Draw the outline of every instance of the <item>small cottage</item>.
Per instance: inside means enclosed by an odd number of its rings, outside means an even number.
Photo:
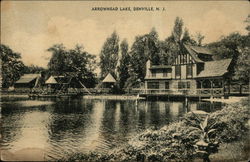
[[[115,83],[116,83],[116,81],[113,76],[109,73],[103,80],[102,83],[102,88],[113,88]]]
[[[41,74],[24,74],[19,80],[15,82],[14,87],[15,89],[22,88],[29,89],[39,86],[39,79],[41,78]]]

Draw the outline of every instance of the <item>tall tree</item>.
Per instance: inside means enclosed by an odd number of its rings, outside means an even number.
[[[183,25],[184,25],[183,21],[180,17],[176,17],[172,33],[174,39],[176,43],[180,43],[183,31]]]
[[[128,70],[130,61],[130,57],[128,51],[128,45],[127,40],[124,39],[121,43],[120,45],[121,57],[120,62],[118,67],[119,79],[119,86],[121,89],[124,88],[125,83],[129,77],[129,72]]]
[[[58,44],[54,45],[47,50],[52,53],[52,56],[50,60],[49,59],[48,67],[51,74],[56,75],[60,75],[64,73],[66,71],[65,68],[66,62],[65,64],[66,58],[66,49],[63,44]]]
[[[160,57],[159,56],[159,44],[158,35],[154,28],[153,28],[149,34],[147,34],[140,36],[136,36],[135,41],[132,45],[130,52],[130,54],[131,60],[130,58],[129,73],[130,77],[127,81],[126,83],[126,87],[130,87],[138,84],[139,82],[144,81],[144,79],[146,71],[146,63],[149,58],[153,63],[154,64],[159,64]]]
[[[118,61],[119,45],[119,38],[116,32],[113,32],[111,36],[107,38],[107,39],[102,48],[100,55],[100,63],[101,73],[101,77],[105,77],[108,73],[112,73],[113,75],[115,73],[115,69]]]
[[[20,54],[13,51],[8,46],[1,44],[0,45],[0,52],[1,70],[2,82],[2,86],[3,88],[7,88],[13,85],[15,81],[17,81],[23,73],[24,67],[24,65],[22,61],[21,60],[21,56]]]

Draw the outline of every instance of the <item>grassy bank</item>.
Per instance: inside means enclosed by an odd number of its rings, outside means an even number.
[[[130,140],[129,143],[122,147],[111,150],[107,153],[101,153],[93,152],[86,154],[79,153],[71,155],[67,158],[60,160],[76,161],[74,160],[93,161],[167,161],[172,160],[177,161],[192,160],[197,159],[196,143],[200,141],[205,132],[198,128],[207,119],[206,127],[210,141],[219,142],[219,152],[210,156],[211,159],[222,160],[223,156],[219,156],[227,149],[227,146],[232,147],[235,142],[242,140],[245,141],[242,143],[249,143],[249,139],[245,138],[249,130],[249,102],[245,100],[238,103],[225,106],[222,110],[209,114],[207,118],[202,115],[191,113],[186,114],[183,118],[178,121],[165,126],[159,130],[147,130],[143,132],[136,137]],[[247,160],[244,155],[240,160]],[[239,149],[236,153],[241,154]],[[226,159],[230,161],[234,159]]]

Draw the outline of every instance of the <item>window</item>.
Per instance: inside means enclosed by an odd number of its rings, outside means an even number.
[[[190,89],[190,82],[178,82],[178,89]]]
[[[156,77],[156,71],[154,70],[152,70],[152,77]]]
[[[176,66],[175,69],[175,75],[178,77],[182,76],[181,75],[181,66]]]
[[[169,82],[165,82],[165,89],[169,89]]]
[[[159,89],[159,82],[148,82],[147,87],[149,89]]]
[[[163,71],[163,77],[167,77],[167,70],[165,68]]]
[[[190,77],[188,78],[192,77],[192,64],[188,64],[187,67],[187,77]]]

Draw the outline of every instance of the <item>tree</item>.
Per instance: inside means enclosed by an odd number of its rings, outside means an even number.
[[[94,71],[96,67],[96,63],[95,56],[88,53],[88,52],[84,51],[84,47],[77,45],[74,49],[70,49],[68,50],[61,44],[59,45],[55,45],[48,49],[48,50],[52,52],[52,56],[50,60],[48,65],[49,69],[49,72],[53,75],[69,75],[73,77],[77,77],[79,80],[84,82],[85,86],[89,87],[93,87],[95,83],[95,76]]]
[[[176,43],[180,43],[183,31],[183,24],[184,26],[183,21],[180,17],[176,17],[172,33],[172,35]]]
[[[248,35],[250,35],[250,14],[249,14],[245,21],[246,24],[247,22],[247,25],[245,29],[248,31]]]
[[[66,70],[65,69],[66,61],[65,63],[66,59],[66,49],[63,44],[58,44],[54,45],[47,50],[50,52],[52,52],[52,56],[50,60],[49,59],[48,67],[51,74],[55,75],[59,75],[63,74]]]
[[[140,36],[136,36],[135,41],[132,45],[130,52],[130,58],[131,56],[129,67],[129,73],[130,77],[127,81],[126,83],[126,87],[136,86],[139,83],[143,81],[146,73],[146,63],[149,58],[151,60],[153,64],[159,64],[160,59],[159,50],[159,44],[158,35],[154,28],[153,28],[149,34],[147,34]]]
[[[113,32],[111,36],[108,38],[107,39],[102,48],[100,55],[100,63],[101,73],[101,77],[105,77],[108,73],[110,73],[114,75],[116,67],[118,61],[119,43],[119,38],[116,32]]]
[[[215,59],[219,59],[230,58],[238,59],[237,58],[239,54],[238,49],[240,47],[244,47],[247,45],[247,41],[246,37],[236,32],[235,33],[231,33],[230,35],[222,37],[219,41],[208,44],[208,47],[216,54]]]
[[[194,39],[192,39],[187,28],[184,29],[184,33],[183,31],[184,23],[182,19],[178,17],[177,17],[175,21],[174,28],[173,26],[172,34],[167,38],[163,41],[159,43],[160,59],[160,64],[172,64],[176,56],[184,50],[183,48],[183,44],[185,43],[193,45],[196,45],[196,43]]]
[[[21,55],[18,53],[12,51],[8,46],[1,44],[0,47],[1,69],[2,67],[1,71],[2,79],[2,86],[3,88],[7,88],[13,85],[15,81],[17,81],[23,73],[24,67],[24,65],[22,61],[21,60]]]
[[[231,73],[233,77],[233,79],[240,80],[243,82],[248,83],[249,81],[249,60],[250,52],[249,54],[250,42],[250,35],[248,31],[248,35],[242,35],[237,32],[233,32],[235,33],[232,33],[227,36],[222,37],[219,41],[208,44],[208,45],[214,52],[216,54],[214,58],[217,59],[232,58],[232,69]],[[249,30],[250,16],[249,14],[247,18],[245,21],[247,24],[246,30],[250,31]]]
[[[239,49],[239,53],[240,53],[237,61],[235,71],[235,75],[234,79],[240,80],[243,84],[244,83],[248,84],[249,83],[250,69],[250,47],[247,47]]]
[[[125,83],[129,77],[129,72],[128,70],[130,61],[130,57],[128,51],[128,45],[127,40],[123,40],[120,45],[121,55],[120,63],[118,67],[119,81],[119,86],[121,89],[124,88]]]
[[[195,38],[196,36],[196,41],[198,45],[198,46],[202,46],[202,42],[205,37],[206,36],[203,36],[199,31],[197,34],[196,32]]]

